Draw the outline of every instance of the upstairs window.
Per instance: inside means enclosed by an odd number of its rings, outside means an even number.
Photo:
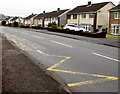
[[[71,15],[67,15],[67,19],[71,19]]]
[[[120,19],[120,12],[115,12],[114,17],[114,19]]]
[[[73,19],[77,19],[77,14],[73,14]]]
[[[94,18],[94,14],[89,14],[89,18]]]
[[[86,14],[82,14],[81,17],[82,18],[86,18]]]

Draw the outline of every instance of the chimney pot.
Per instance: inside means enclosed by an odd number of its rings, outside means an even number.
[[[91,1],[88,1],[88,5],[91,5]]]
[[[45,11],[42,12],[45,13]]]
[[[57,11],[60,11],[60,8],[58,8]]]

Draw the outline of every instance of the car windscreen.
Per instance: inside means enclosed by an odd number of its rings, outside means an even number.
[[[73,25],[69,25],[67,26],[75,27],[79,28],[79,26]]]

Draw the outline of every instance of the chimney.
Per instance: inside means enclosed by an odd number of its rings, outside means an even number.
[[[88,5],[91,5],[91,1],[88,1]]]
[[[60,8],[57,8],[57,11],[60,11]]]
[[[118,3],[119,6],[120,2],[120,0]]]
[[[45,11],[42,12],[45,13]]]

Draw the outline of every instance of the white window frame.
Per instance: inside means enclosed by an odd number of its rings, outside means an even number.
[[[116,35],[120,35],[120,24],[112,24],[111,27],[112,27],[111,30],[112,30],[111,34]],[[117,30],[118,28],[118,32],[117,34]]]
[[[114,19],[120,19],[120,12],[115,12],[114,17]]]
[[[90,19],[92,19],[96,16],[94,14],[89,14],[89,17]],[[91,17],[90,18],[91,15],[93,16]]]
[[[81,13],[81,18],[84,19],[86,19],[86,15],[87,16],[84,12],[82,15]],[[85,17],[84,18],[84,16],[85,16]]]
[[[87,24],[81,24],[82,28],[86,29],[87,31],[91,31],[91,26],[93,25]]]

